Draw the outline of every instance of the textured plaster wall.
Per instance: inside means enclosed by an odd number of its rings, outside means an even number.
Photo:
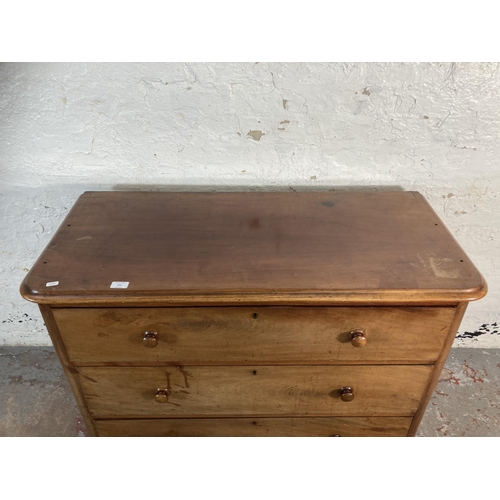
[[[283,189],[330,189],[342,187],[365,187],[416,190],[422,192],[489,282],[488,297],[470,305],[455,345],[473,347],[500,347],[499,329],[500,281],[498,266],[500,223],[497,194],[500,187],[500,75],[498,63],[393,64],[381,63],[358,64],[260,63],[222,64],[0,64],[0,344],[46,345],[50,343],[36,306],[21,299],[17,287],[78,196],[87,189],[207,189],[214,190]]]

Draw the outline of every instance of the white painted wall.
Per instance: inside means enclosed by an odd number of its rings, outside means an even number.
[[[50,345],[36,306],[23,300],[18,293],[19,284],[78,196],[85,190],[141,188],[235,190],[262,189],[326,189],[341,186],[379,186],[421,191],[487,279],[490,290],[486,298],[470,305],[460,333],[477,331],[484,324],[493,332],[493,323],[500,322],[500,277],[497,264],[500,236],[500,213],[496,206],[500,182],[500,75],[498,63],[438,64],[340,64],[245,63],[237,64],[0,64],[0,344]],[[473,339],[457,339],[456,346],[500,347],[500,335],[488,333]]]

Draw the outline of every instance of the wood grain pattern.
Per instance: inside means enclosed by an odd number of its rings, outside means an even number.
[[[429,301],[444,302],[478,299],[487,292],[483,278],[422,196],[416,192],[176,193],[154,192],[88,192],[82,195],[22,284],[21,292],[26,299],[41,303],[60,304],[105,302],[116,305],[142,301],[175,304],[213,301],[230,304],[249,303],[351,303],[396,300],[408,303]],[[127,289],[109,289],[113,281],[130,282]],[[46,282],[60,281],[57,286],[46,287]]]
[[[124,420],[96,420],[96,426],[100,436],[111,437],[121,436],[126,437],[266,437],[327,437],[337,434],[343,437],[405,437],[411,422],[411,417],[374,417],[280,418],[257,418],[252,418],[156,419]]]
[[[87,429],[88,434],[93,437],[97,435],[94,423],[87,406],[82,388],[74,367],[69,360],[65,346],[61,338],[50,307],[45,305],[38,305],[43,318],[51,340],[70,386],[74,397]]]
[[[54,314],[71,360],[77,366],[102,364],[117,365],[191,364],[232,364],[236,363],[311,364],[358,362],[431,364],[436,360],[442,347],[456,308],[420,307],[416,308],[334,307],[291,307],[217,308],[95,308],[81,309],[73,308],[55,309]],[[357,328],[364,328],[367,339],[366,345],[360,348],[352,347],[349,332]],[[143,333],[150,330],[158,332],[158,344],[153,348],[143,347]]]
[[[90,434],[94,435],[189,436],[212,435],[242,436],[415,435],[469,300],[479,300],[488,291],[484,279],[423,197],[415,192],[364,192],[322,192],[176,193],[154,192],[87,192],[82,195],[22,283],[20,291],[25,299],[37,302]],[[127,288],[110,288],[115,281],[128,282]],[[351,344],[350,331],[359,331]]]
[[[416,433],[419,426],[435,387],[437,384],[446,360],[466,310],[468,304],[464,302],[458,305],[456,312],[448,332],[447,338],[439,357],[433,367],[433,370],[423,397],[410,427],[408,435],[413,437]]]
[[[78,369],[80,381],[84,389],[89,409],[94,418],[193,416],[267,416],[271,415],[362,416],[412,416],[417,409],[432,370],[432,366],[267,366],[245,367],[238,366],[139,368],[132,367],[117,368],[82,367]],[[340,387],[352,386],[355,397],[353,401],[347,403],[340,400]],[[164,404],[155,403],[156,388],[167,388],[169,392],[168,402]]]

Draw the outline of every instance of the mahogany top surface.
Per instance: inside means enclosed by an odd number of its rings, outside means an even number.
[[[21,285],[21,292],[28,300],[50,304],[83,303],[121,303],[182,298],[181,302],[201,302],[215,300],[226,302],[260,302],[264,296],[283,303],[325,301],[331,303],[365,301],[397,301],[410,302],[475,300],[487,293],[484,279],[423,197],[417,192],[264,192],[203,193],[115,192],[85,192],[78,200]],[[129,282],[127,289],[109,288],[114,281]],[[57,280],[59,285],[45,286]]]

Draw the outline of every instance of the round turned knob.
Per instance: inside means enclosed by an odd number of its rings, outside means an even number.
[[[331,435],[329,436],[331,437],[342,437],[338,434],[333,434]]]
[[[340,394],[341,400],[345,402],[349,402],[353,400],[354,396],[352,388],[348,386],[340,388]]]
[[[153,348],[157,346],[158,342],[159,334],[155,331],[147,331],[143,333],[142,345],[148,348]]]
[[[351,344],[355,347],[362,347],[366,345],[367,341],[364,330],[354,330],[350,332],[350,338]]]
[[[168,389],[158,388],[156,392],[155,399],[156,402],[161,403],[166,403],[168,400],[169,393]]]

